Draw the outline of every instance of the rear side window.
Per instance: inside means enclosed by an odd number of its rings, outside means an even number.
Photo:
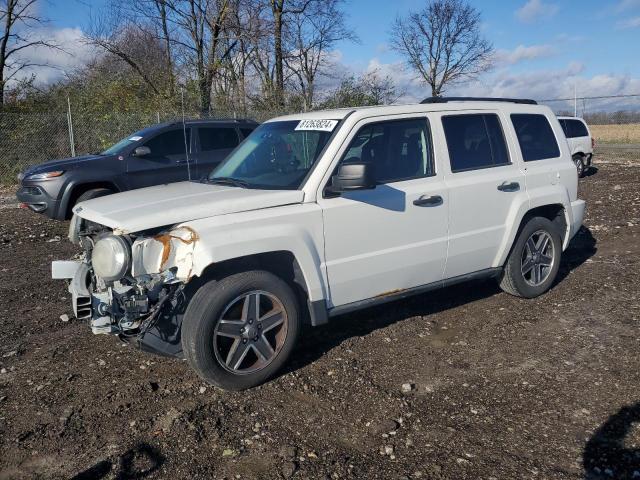
[[[443,116],[442,121],[448,148],[452,172],[459,172],[510,164],[507,147],[499,118],[496,114],[467,114],[463,115]]]
[[[544,115],[534,114],[511,114],[511,117],[521,150],[524,162],[553,158],[559,157],[560,153],[557,142],[551,127],[547,119]]]
[[[163,132],[145,143],[145,146],[150,148],[152,157],[163,157],[171,155],[184,155],[186,148],[190,143],[190,135],[191,129],[185,129],[187,130],[179,129]],[[186,141],[185,138],[185,132],[186,134]]]
[[[200,146],[200,150],[204,152],[222,149],[229,149],[234,148],[240,143],[235,128],[223,127],[200,127],[199,130]]]
[[[588,130],[583,122],[578,120],[565,120],[567,127],[568,133],[567,138],[585,137],[589,136]]]

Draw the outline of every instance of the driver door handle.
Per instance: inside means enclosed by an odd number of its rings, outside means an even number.
[[[517,182],[504,182],[497,187],[498,191],[509,192],[514,192],[519,190],[521,185]]]
[[[443,204],[443,198],[438,195],[429,196],[423,195],[417,199],[413,201],[413,204],[417,206],[431,207],[438,206]]]

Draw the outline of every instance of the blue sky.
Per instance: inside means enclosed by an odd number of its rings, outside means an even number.
[[[475,82],[453,88],[448,93],[498,94],[522,95],[537,98],[552,98],[572,96],[574,85],[580,95],[640,93],[640,0],[504,0],[500,1],[471,0],[471,4],[481,12],[484,32],[497,51],[497,62],[494,71]],[[346,0],[347,23],[353,28],[360,39],[359,43],[344,42],[337,46],[336,58],[344,71],[360,72],[375,69],[394,78],[410,100],[419,97],[425,89],[409,71],[401,71],[402,58],[388,48],[388,32],[392,18],[424,6],[425,0]],[[49,0],[44,9],[54,28],[83,30],[88,25],[91,11],[104,4],[104,0]]]

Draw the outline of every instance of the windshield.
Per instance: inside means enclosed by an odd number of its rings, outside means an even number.
[[[123,149],[136,142],[142,139],[142,134],[141,136],[142,131],[133,134],[119,141],[107,149],[100,153],[100,155],[114,155],[120,153]]]
[[[284,189],[299,189],[307,174],[314,164],[329,138],[332,130],[338,122],[334,120],[324,121],[324,130],[316,129],[308,122],[295,120],[289,121],[270,122],[261,125],[216,169],[208,177],[209,181],[216,182],[228,181],[247,188]]]

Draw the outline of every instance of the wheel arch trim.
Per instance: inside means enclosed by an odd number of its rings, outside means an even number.
[[[500,248],[494,260],[493,267],[498,267],[504,265],[526,217],[537,209],[554,207],[562,210],[564,221],[563,243],[562,250],[566,249],[570,240],[575,232],[572,231],[573,219],[573,213],[569,199],[568,191],[556,185],[541,188],[537,191],[535,196],[531,198],[526,202],[521,202],[514,205],[509,213],[506,224],[509,226],[506,231]]]

